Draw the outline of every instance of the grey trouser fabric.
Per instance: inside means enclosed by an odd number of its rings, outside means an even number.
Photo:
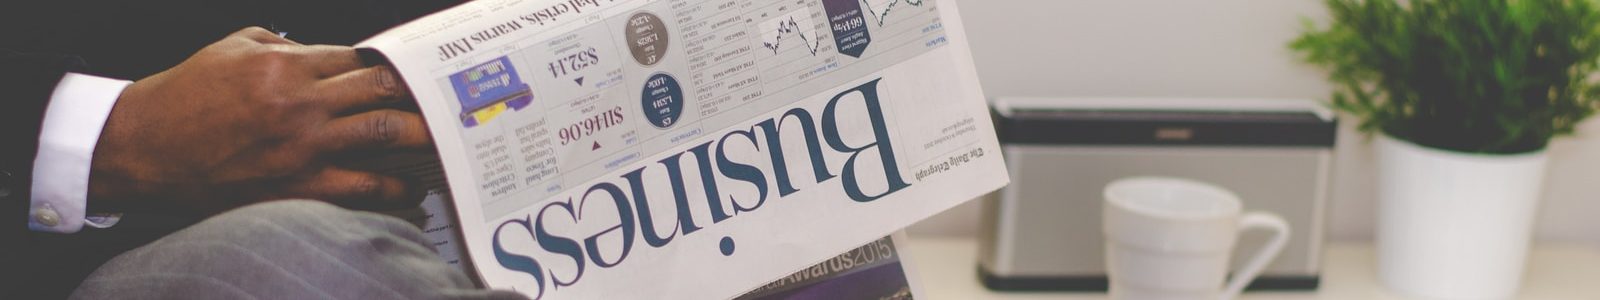
[[[351,211],[320,202],[298,200],[269,202],[237,209],[214,217],[117,257],[99,268],[75,290],[70,298],[77,299],[526,299],[514,292],[479,290],[458,270],[443,263],[415,226],[396,218],[374,213]]]

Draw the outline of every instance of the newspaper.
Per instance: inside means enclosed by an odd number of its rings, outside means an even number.
[[[715,299],[732,297],[878,239],[922,219],[1003,186],[1008,180],[955,6],[949,0],[486,0],[467,3],[390,30],[361,44],[385,55],[412,91],[436,141],[449,197],[434,194],[428,228],[445,237],[458,229],[461,261],[488,287],[516,290],[537,299]]]

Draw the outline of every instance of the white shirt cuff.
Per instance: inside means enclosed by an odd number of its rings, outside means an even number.
[[[76,233],[85,225],[104,228],[115,224],[119,216],[111,215],[86,216],[89,174],[94,151],[103,128],[120,94],[132,82],[73,73],[67,73],[54,89],[45,114],[32,176],[29,228],[35,231],[61,233]]]

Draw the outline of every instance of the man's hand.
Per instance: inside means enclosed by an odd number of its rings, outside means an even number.
[[[206,47],[176,67],[133,83],[123,92],[107,122],[93,157],[89,192],[92,211],[127,212],[150,211],[205,216],[256,202],[290,198],[317,199],[357,209],[399,208],[414,204],[403,182],[395,178],[331,166],[330,161],[365,151],[428,147],[432,143],[422,118],[415,113],[379,108],[388,102],[409,100],[405,87],[389,67],[365,67],[351,47],[299,45],[260,28],[247,28]]]

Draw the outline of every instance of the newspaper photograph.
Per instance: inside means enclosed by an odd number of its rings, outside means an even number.
[[[1009,181],[954,2],[950,0],[488,0],[469,2],[387,31],[359,45],[387,56],[416,99],[437,145],[445,184],[424,213],[430,234],[458,234],[456,259],[488,287],[515,290],[536,299],[728,299],[822,263],[1001,186]]]
[[[901,262],[908,261],[903,250],[906,240],[902,232],[872,242],[763,285],[734,299],[745,300],[824,300],[847,299],[884,300],[911,300],[921,293],[921,289],[908,265]]]

